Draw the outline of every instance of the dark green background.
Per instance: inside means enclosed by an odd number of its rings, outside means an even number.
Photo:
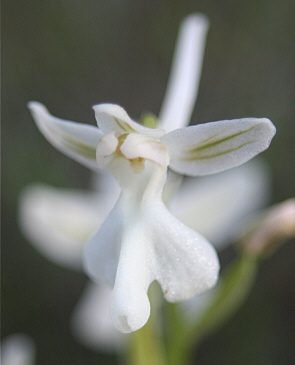
[[[199,11],[209,15],[211,26],[208,36],[199,96],[192,123],[253,116],[270,118],[277,127],[277,134],[269,150],[263,154],[273,173],[273,203],[294,196],[295,156],[295,67],[295,2],[291,0],[261,0],[145,1],[141,0],[75,1],[6,0],[2,2],[2,45],[3,93],[2,153],[3,159],[2,210],[2,336],[21,331],[33,337],[37,346],[37,365],[113,364],[117,359],[89,351],[75,341],[71,335],[68,324],[71,314],[87,280],[86,276],[55,266],[39,255],[21,235],[17,226],[17,201],[20,190],[29,183],[40,181],[59,187],[88,187],[90,175],[88,171],[53,149],[37,130],[26,107],[28,100],[42,101],[53,114],[65,119],[95,124],[91,105],[108,101],[123,106],[133,118],[138,118],[142,111],[149,110],[157,114],[163,98],[179,23],[189,13]],[[239,313],[218,333],[203,343],[196,357],[196,365],[222,364],[245,365],[293,364],[295,336],[295,264],[294,240],[285,245],[272,258],[262,265],[258,280],[251,295]]]

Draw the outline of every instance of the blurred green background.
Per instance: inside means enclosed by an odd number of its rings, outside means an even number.
[[[90,176],[88,171],[52,148],[35,127],[26,105],[31,99],[43,102],[53,114],[65,119],[96,124],[91,106],[97,103],[110,102],[123,106],[134,119],[139,118],[142,111],[158,113],[164,94],[179,23],[189,13],[198,11],[207,14],[211,23],[208,35],[199,95],[192,121],[195,123],[252,116],[270,118],[278,129],[270,149],[263,154],[273,173],[273,203],[281,201],[294,195],[295,155],[295,2],[291,0],[229,0],[177,1],[109,0],[71,1],[3,0],[2,7],[3,124],[2,215],[2,336],[17,332],[26,332],[37,342],[37,365],[116,364],[117,358],[88,350],[74,340],[70,332],[69,323],[72,312],[87,281],[86,276],[54,265],[41,256],[22,236],[17,225],[17,206],[19,191],[29,183],[42,182],[58,187],[88,188]],[[293,240],[284,246],[262,266],[258,280],[251,295],[241,310],[221,331],[204,342],[195,357],[197,365],[226,364],[294,364],[295,322],[295,248]]]

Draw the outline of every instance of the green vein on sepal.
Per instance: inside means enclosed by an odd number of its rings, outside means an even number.
[[[69,142],[63,144],[65,148],[66,148],[77,154],[86,158],[96,160],[96,149],[80,142],[74,139],[67,137],[63,137],[66,142]]]
[[[207,139],[198,144],[198,146],[187,151],[186,152],[188,153],[192,153],[199,152],[203,150],[217,146],[225,142],[235,138],[248,132],[252,130],[258,126],[259,124],[248,129],[234,134],[226,137],[222,139],[215,141],[212,142],[208,144],[207,142],[214,138],[221,134],[220,133],[210,137]]]
[[[64,133],[63,132],[59,126],[53,125],[47,125],[48,130],[55,134],[59,135],[61,138],[61,144],[67,149],[75,153],[88,159],[96,160],[96,148],[93,147],[79,141],[69,136]]]
[[[202,160],[214,158],[219,157],[228,153],[230,153],[236,151],[240,149],[246,145],[253,143],[257,141],[249,141],[251,142],[247,142],[235,148],[230,149],[223,151],[219,153],[207,155],[203,155],[195,154],[195,155],[182,158],[183,161],[187,161]]]

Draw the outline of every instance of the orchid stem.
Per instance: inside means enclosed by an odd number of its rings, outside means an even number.
[[[158,313],[158,309],[154,302],[158,299],[157,296],[158,295],[157,288],[151,288],[150,295],[151,305],[152,308],[151,315],[147,323],[144,327],[137,331],[132,333],[131,337],[130,348],[129,360],[128,365],[169,365],[168,360],[166,355],[166,351],[163,334],[159,325],[160,313]]]

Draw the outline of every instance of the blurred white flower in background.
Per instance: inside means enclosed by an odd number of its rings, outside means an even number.
[[[99,174],[99,180],[95,176],[95,191],[86,191],[71,189],[61,189],[53,188],[44,184],[34,184],[27,187],[23,190],[20,198],[19,211],[19,221],[23,232],[38,251],[53,262],[74,269],[82,269],[82,256],[84,247],[84,243],[88,241],[101,225],[113,207],[119,196],[120,192],[119,186],[111,174]]]
[[[72,316],[72,321],[71,326],[74,336],[82,343],[86,346],[96,351],[113,352],[124,352],[127,338],[128,336],[118,331],[115,327],[111,319],[109,311],[112,290],[109,287],[102,284],[100,285],[90,282],[86,286],[80,299],[79,300]]]
[[[1,365],[35,365],[35,354],[36,350],[35,345],[32,339],[27,335],[19,333],[13,334],[8,336],[3,339],[1,346]]]
[[[53,261],[72,267],[80,267],[82,258],[82,252],[84,245],[98,228],[108,215],[118,198],[120,190],[113,177],[103,175],[99,177],[106,188],[97,193],[91,193],[61,189],[55,189],[40,185],[28,187],[23,193],[20,206],[20,220],[22,228],[27,237],[42,253]],[[179,192],[171,202],[171,212],[185,224],[209,238],[216,244],[228,241],[232,225],[245,215],[261,205],[266,195],[267,180],[263,166],[254,162],[227,172],[204,178],[185,180]],[[158,126],[167,132],[186,126],[189,122],[193,109],[198,89],[206,34],[208,27],[207,19],[201,15],[190,15],[183,23],[181,27],[172,68],[172,72],[160,114]],[[100,347],[106,350],[116,348],[122,339],[115,330],[108,316],[99,308],[106,308],[107,295],[103,295],[98,286],[92,284],[86,291],[85,298],[81,299],[74,320],[74,326],[80,338],[94,347]],[[101,156],[113,153],[113,149],[111,135]],[[60,149],[60,143],[53,135],[49,138],[47,129],[47,138]],[[96,161],[90,159],[87,155],[88,167],[97,169]],[[77,150],[74,150],[74,157],[85,164],[85,157],[77,157]],[[89,132],[93,133],[94,127],[89,126]],[[93,135],[93,146],[98,144]],[[73,157],[73,152],[66,152]],[[136,130],[142,127],[137,125]],[[118,138],[114,133],[113,137]]]
[[[180,190],[175,195],[171,203],[170,209],[173,214],[191,228],[199,232],[203,235],[219,249],[223,247],[234,239],[236,234],[235,226],[242,218],[266,204],[269,199],[270,193],[270,174],[266,165],[261,159],[256,159],[242,166],[215,175],[197,178],[185,178]]]

